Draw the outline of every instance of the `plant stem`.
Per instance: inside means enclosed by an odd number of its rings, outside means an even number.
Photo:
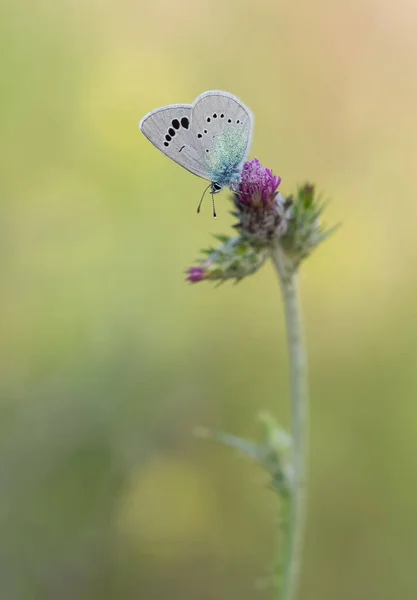
[[[292,269],[282,249],[277,246],[271,254],[274,265],[278,273],[284,304],[291,379],[291,424],[293,477],[288,510],[288,518],[284,524],[283,555],[282,567],[283,571],[277,574],[280,584],[278,588],[278,600],[295,600],[300,574],[302,551],[306,513],[306,486],[308,443],[308,387],[307,356],[303,328],[302,315],[297,272]],[[287,506],[282,508],[287,513]],[[289,501],[283,498],[284,503]]]

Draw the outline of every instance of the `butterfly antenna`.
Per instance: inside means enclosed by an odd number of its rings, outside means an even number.
[[[213,218],[216,219],[217,217],[215,206],[215,202],[214,195],[212,192],[212,200],[213,214]]]
[[[201,206],[205,195],[207,191],[211,186],[211,182],[205,189],[200,200],[197,210],[197,213],[200,213]]]

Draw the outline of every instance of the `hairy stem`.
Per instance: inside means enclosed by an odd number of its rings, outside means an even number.
[[[275,248],[271,256],[279,278],[284,304],[291,379],[291,417],[292,457],[293,475],[291,492],[289,500],[283,499],[284,504],[289,501],[288,513],[283,528],[283,559],[278,575],[278,600],[295,600],[299,581],[300,573],[306,512],[306,481],[308,446],[308,388],[307,357],[304,337],[299,289],[297,272],[290,268],[281,248]],[[283,506],[284,511],[287,512],[287,507]]]

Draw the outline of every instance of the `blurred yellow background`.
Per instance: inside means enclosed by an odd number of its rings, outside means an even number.
[[[183,274],[215,233],[231,233],[228,194],[217,197],[218,220],[213,222],[209,201],[195,214],[204,183],[164,157],[140,133],[136,124],[145,113],[166,103],[189,102],[206,89],[225,89],[240,97],[255,113],[255,135],[251,154],[284,178],[280,190],[286,195],[307,179],[332,200],[326,214],[329,225],[341,221],[344,226],[305,263],[302,276],[312,387],[309,516],[300,598],[304,600],[414,600],[417,596],[417,308],[417,190],[417,3],[413,0],[375,0],[291,2],[203,1],[3,0],[0,9],[1,290],[0,385],[0,596],[2,600],[132,599],[230,600],[274,597],[270,587],[257,591],[257,582],[269,574],[274,550],[276,502],[262,473],[230,450],[192,436],[194,427],[204,425],[255,438],[259,433],[255,415],[266,408],[288,425],[288,377],[281,302],[275,276],[270,265],[238,286],[186,285]]]

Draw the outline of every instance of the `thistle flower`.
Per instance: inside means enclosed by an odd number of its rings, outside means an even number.
[[[240,230],[241,234],[257,245],[268,245],[275,239],[283,236],[288,229],[288,213],[289,203],[277,191],[282,179],[273,175],[272,171],[262,166],[257,159],[245,163],[242,172],[240,181],[235,191],[234,202],[237,211],[233,213],[240,221],[234,227]]]
[[[190,267],[186,272],[189,276],[185,279],[191,283],[195,283],[200,281],[204,279],[206,275],[205,270],[201,267]]]
[[[255,207],[266,206],[272,206],[274,202],[274,198],[281,181],[281,177],[274,176],[271,170],[263,167],[256,158],[251,161],[245,163],[242,171],[241,178],[238,189],[238,193],[241,203],[247,206]]]
[[[202,251],[206,258],[201,261],[201,266],[189,268],[186,272],[188,275],[187,280],[193,283],[203,280],[212,280],[223,281],[227,279],[234,279],[238,281],[255,272],[262,266],[268,255],[266,251],[262,249],[254,248],[251,243],[241,237],[232,237],[221,235],[222,236],[213,236],[222,243],[218,248],[211,247]]]
[[[301,261],[307,257],[311,252],[315,248],[331,234],[335,228],[327,229],[321,224],[321,216],[325,206],[319,199],[316,194],[314,185],[307,183],[299,187],[295,196],[288,199],[291,205],[289,226],[285,236],[281,239],[280,244],[287,255],[292,261],[296,269]]]
[[[248,275],[255,273],[270,255],[282,278],[289,278],[297,270],[301,261],[307,257],[315,247],[329,235],[332,230],[326,230],[321,226],[320,219],[323,207],[316,197],[314,185],[307,183],[299,187],[295,195],[286,198],[277,191],[282,180],[279,176],[275,176],[271,170],[263,167],[256,158],[244,164],[239,183],[233,190],[233,201],[236,208],[232,214],[238,218],[238,223],[233,226],[239,231],[236,237],[222,235],[214,237],[222,244],[216,248],[211,247],[202,251],[204,258],[200,260],[200,264],[187,270],[187,281],[194,283],[204,280],[219,280],[233,279],[239,281]]]

